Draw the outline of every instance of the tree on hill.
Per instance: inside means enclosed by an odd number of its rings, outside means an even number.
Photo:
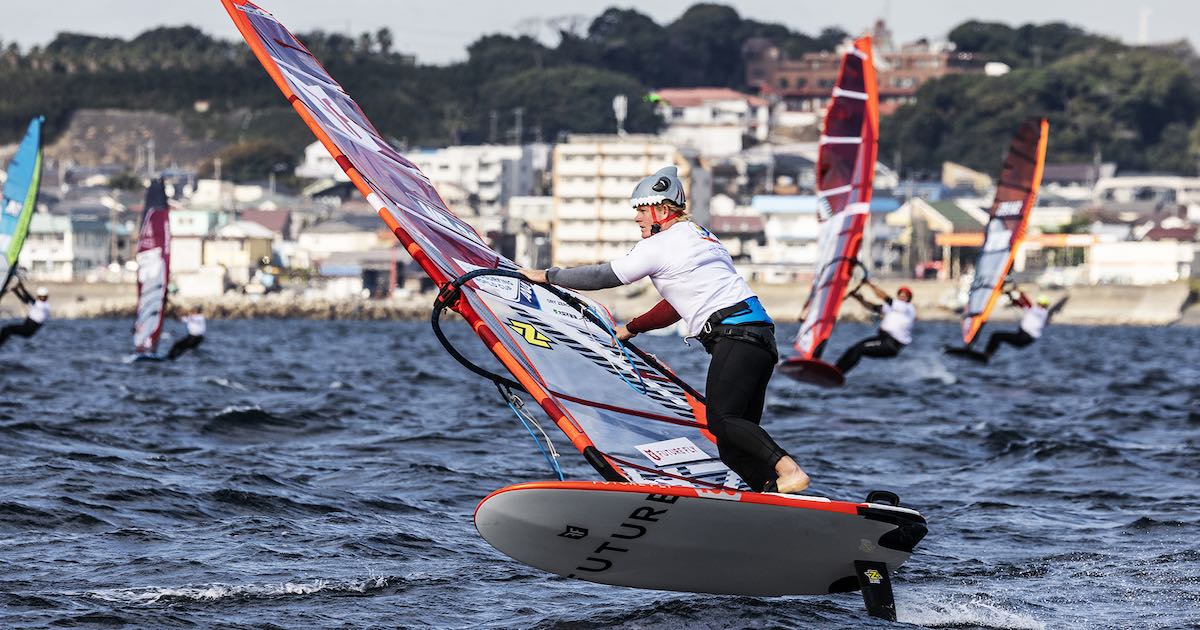
[[[947,159],[986,172],[996,172],[1013,131],[1023,118],[1046,115],[1050,121],[1049,159],[1055,162],[1090,161],[1097,150],[1126,170],[1195,172],[1195,163],[1189,152],[1189,134],[1200,116],[1200,90],[1189,67],[1190,59],[1147,48],[1125,48],[1114,54],[1077,53],[1040,68],[1019,69],[1000,77],[952,75],[925,84],[917,93],[917,103],[905,106],[881,122],[881,155],[889,157],[898,152],[906,168],[933,172]]]

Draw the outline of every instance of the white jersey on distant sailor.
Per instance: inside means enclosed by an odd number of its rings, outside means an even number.
[[[744,279],[734,269],[730,255],[726,249],[710,231],[689,221],[682,221],[641,241],[626,255],[613,261],[610,265],[618,279],[626,285],[648,276],[658,291],[685,321],[691,336],[699,335],[707,318],[714,312],[755,296]]]
[[[879,328],[894,338],[903,345],[909,345],[912,341],[912,331],[916,317],[914,306],[910,302],[894,299],[889,302],[885,302],[882,306],[883,317]]]
[[[1024,309],[1024,313],[1020,323],[1020,328],[1035,339],[1040,338],[1048,318],[1049,313],[1047,309],[1038,305],[1033,305]]]
[[[203,315],[197,314],[183,316],[181,319],[186,325],[188,335],[195,336],[203,336],[206,332],[206,321]]]
[[[49,318],[50,312],[48,301],[40,300],[35,300],[31,305],[30,303],[27,317],[32,321],[39,324],[43,324]]]

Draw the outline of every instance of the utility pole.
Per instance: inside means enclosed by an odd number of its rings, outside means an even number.
[[[494,144],[497,142],[498,130],[498,120],[499,116],[497,110],[491,110],[489,114],[489,133],[488,140],[489,144]]]
[[[218,212],[223,211],[223,194],[221,180],[222,159],[219,157],[214,158],[214,176],[216,180],[217,194],[217,208]]]
[[[512,131],[513,137],[513,144],[519,145],[522,143],[523,133],[523,113],[524,111],[522,107],[517,107],[512,110],[515,118],[514,127]]]
[[[155,175],[155,140],[151,137],[147,142],[147,176],[149,179],[153,179]]]

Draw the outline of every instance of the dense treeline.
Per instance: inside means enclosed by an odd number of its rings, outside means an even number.
[[[607,9],[584,28],[561,27],[554,47],[528,36],[484,35],[469,46],[467,61],[443,66],[423,65],[397,50],[393,34],[386,28],[354,37],[321,32],[297,35],[361,105],[380,130],[399,143],[430,145],[540,139],[552,140],[565,132],[609,132],[615,128],[610,98],[618,93],[630,96],[627,130],[653,132],[660,124],[650,105],[638,97],[655,88],[669,86],[745,86],[740,47],[750,37],[768,37],[791,55],[834,48],[847,34],[831,28],[812,36],[742,17],[732,8],[716,4],[697,4],[666,25],[632,9]],[[996,170],[1012,129],[1025,116],[1047,115],[1051,120],[1051,160],[1091,160],[1096,152],[1127,170],[1194,172],[1200,137],[1200,60],[1188,46],[1131,47],[1062,23],[1018,26],[970,21],[949,33],[957,48],[1010,64],[1014,70],[1003,77],[953,76],[924,84],[913,104],[883,120],[881,155],[888,162],[899,156],[905,171],[935,171],[945,159],[988,171]],[[45,46],[29,49],[0,45],[0,80],[6,94],[0,101],[0,142],[18,140],[31,116],[46,114],[50,136],[64,128],[72,111],[83,108],[145,109],[179,113],[196,136],[253,144],[261,155],[231,148],[227,159],[259,166],[288,153],[295,155],[312,137],[284,101],[243,42],[217,40],[190,26],[152,29],[130,40],[64,33]],[[197,100],[209,103],[206,113],[192,111]]]
[[[467,61],[444,66],[419,65],[395,49],[394,36],[387,28],[353,37],[321,32],[297,34],[382,131],[400,142],[427,145],[515,140],[519,116],[521,140],[553,139],[563,132],[609,132],[616,129],[610,99],[620,93],[631,97],[625,128],[631,131],[655,131],[661,123],[641,96],[656,87],[714,85],[742,88],[741,43],[751,36],[767,36],[794,54],[833,47],[846,33],[830,28],[813,37],[780,26],[743,19],[734,9],[722,5],[696,4],[670,24],[662,25],[635,10],[609,9],[583,29],[562,28],[554,48],[527,36],[487,35],[471,44]],[[216,40],[192,27],[164,27],[148,31],[131,40],[64,33],[46,46],[23,51],[14,45],[0,48],[0,81],[7,93],[0,103],[0,141],[16,140],[33,114],[46,114],[50,135],[64,128],[72,112],[81,108],[146,109],[186,113],[186,124],[198,135],[297,151],[312,137],[286,105],[244,43]],[[191,112],[196,101],[207,101],[210,110],[202,114]]]
[[[1011,26],[969,22],[952,30],[951,37],[961,50],[977,50],[1013,66],[1013,71],[1003,77],[953,76],[925,84],[917,93],[917,103],[903,107],[881,123],[881,156],[888,161],[899,155],[905,168],[932,173],[947,159],[989,172],[999,169],[1008,141],[1020,120],[1030,116],[1048,116],[1050,123],[1049,162],[1092,161],[1097,154],[1127,171],[1195,173],[1200,136],[1200,60],[1187,44],[1135,48],[1061,24]]]

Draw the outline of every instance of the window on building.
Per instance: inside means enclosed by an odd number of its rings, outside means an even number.
[[[781,77],[778,81],[779,86],[781,89],[785,89],[789,88],[789,80],[785,77]]]

